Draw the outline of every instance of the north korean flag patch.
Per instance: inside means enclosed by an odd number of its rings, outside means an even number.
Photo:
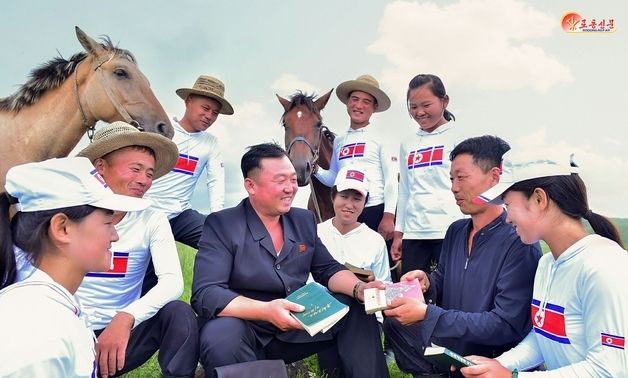
[[[601,344],[604,346],[615,348],[619,349],[624,350],[625,343],[625,339],[623,336],[619,336],[606,333],[601,333]]]
[[[413,151],[408,154],[407,161],[407,165],[408,169],[412,169],[430,166],[443,165],[444,146],[440,146],[435,146],[421,149]]]
[[[174,172],[181,173],[188,175],[193,175],[197,166],[199,158],[192,156],[184,154],[179,154],[178,160],[175,166],[172,171]]]

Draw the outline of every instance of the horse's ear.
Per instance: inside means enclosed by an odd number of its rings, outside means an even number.
[[[314,102],[315,107],[320,111],[325,107],[333,91],[333,87],[331,90],[316,100]]]
[[[97,56],[101,55],[104,50],[102,46],[96,41],[90,37],[77,26],[75,26],[76,35],[79,41],[87,53],[91,55]]]
[[[276,94],[276,96],[286,112],[290,109],[291,101],[288,100]]]

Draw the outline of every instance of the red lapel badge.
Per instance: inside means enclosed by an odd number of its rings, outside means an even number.
[[[304,244],[299,244],[298,248],[300,253],[304,253],[306,250],[306,245]]]

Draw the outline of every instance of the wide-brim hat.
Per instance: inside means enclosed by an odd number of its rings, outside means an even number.
[[[546,156],[532,156],[528,155],[514,156],[512,150],[504,153],[502,164],[502,170],[499,181],[497,184],[473,199],[473,203],[480,204],[488,203],[497,205],[503,203],[502,195],[511,187],[517,183],[527,180],[545,177],[570,175],[576,171],[576,168],[571,166],[570,159],[558,157],[554,158]]]
[[[218,79],[214,77],[206,75],[200,75],[197,79],[192,88],[180,88],[176,90],[176,94],[184,100],[191,94],[203,96],[211,98],[217,101],[222,105],[219,113],[222,114],[230,115],[234,113],[233,106],[224,98],[225,88],[224,84]]]
[[[159,134],[140,131],[132,125],[121,121],[117,121],[98,130],[94,135],[92,143],[76,155],[86,157],[93,163],[96,159],[101,158],[109,153],[125,147],[134,146],[143,146],[151,149],[155,155],[155,167],[153,179],[161,177],[171,171],[178,161],[179,153],[176,144],[169,139]]]
[[[340,84],[336,89],[336,94],[342,103],[347,104],[350,93],[357,90],[370,94],[377,100],[377,106],[375,112],[382,112],[390,108],[391,101],[387,94],[379,88],[379,83],[373,76],[366,74],[360,76],[354,80],[346,81]]]

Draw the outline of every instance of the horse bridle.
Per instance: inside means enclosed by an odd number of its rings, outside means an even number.
[[[145,131],[138,122],[133,119],[127,111],[117,99],[111,89],[107,84],[103,72],[99,68],[104,64],[112,60],[115,54],[111,54],[107,59],[103,59],[99,62],[95,62],[94,66],[94,70],[97,74],[98,79],[102,86],[110,101],[119,114],[123,117],[124,121],[141,131]],[[80,64],[85,60],[81,60],[77,65],[74,71],[75,93],[80,115],[84,126],[86,127],[88,137],[91,143],[95,130],[95,123],[90,125],[88,121],[80,100],[78,78],[78,71]]]
[[[329,129],[320,122],[317,126],[318,126],[319,130],[318,139],[316,146],[318,147],[315,150],[305,137],[300,135],[295,137],[288,145],[286,153],[289,155],[294,144],[298,142],[305,143],[310,150],[313,157],[310,162],[312,165],[312,173],[317,165],[320,156],[319,152],[323,135],[328,135]],[[312,180],[310,180],[310,193],[316,212],[317,218],[319,223],[323,221],[316,195],[313,185]]]

